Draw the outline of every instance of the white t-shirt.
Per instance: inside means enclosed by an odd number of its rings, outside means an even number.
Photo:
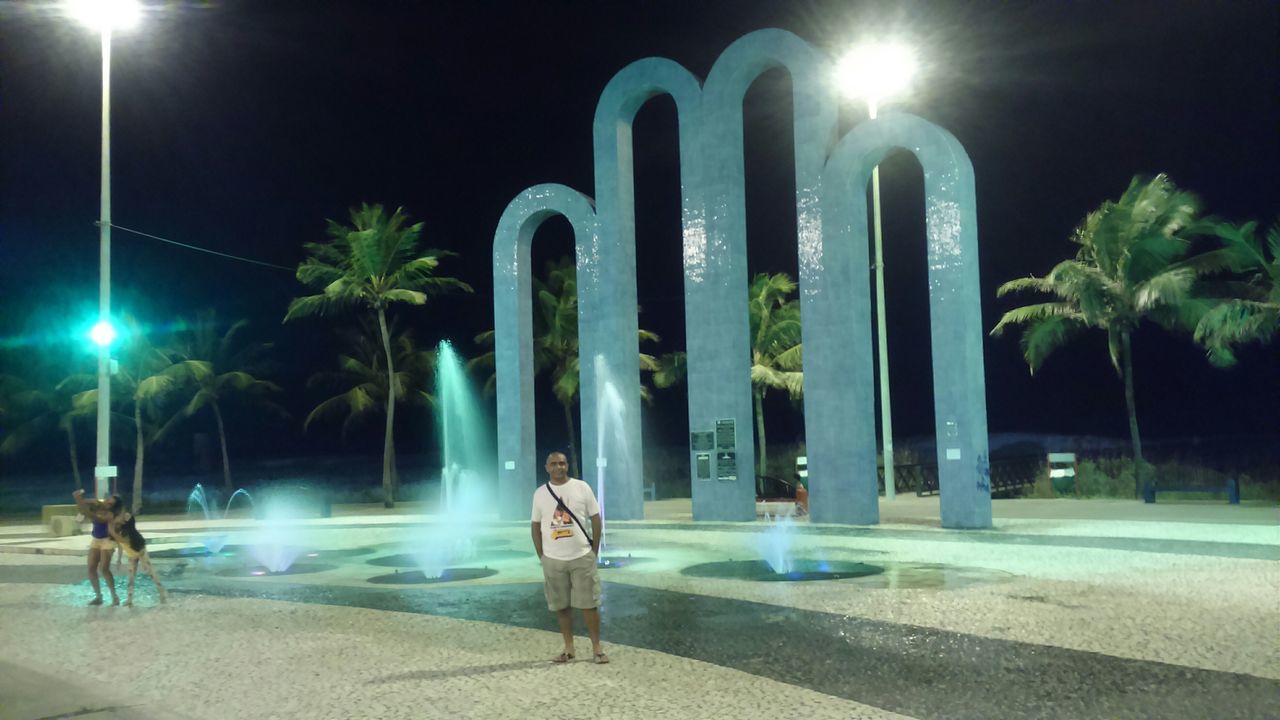
[[[540,523],[544,556],[560,560],[572,560],[582,557],[591,551],[590,544],[572,517],[561,509],[544,484],[534,492],[531,521]],[[590,532],[590,517],[600,514],[599,505],[589,485],[581,480],[570,478],[565,483],[554,487],[555,493]]]

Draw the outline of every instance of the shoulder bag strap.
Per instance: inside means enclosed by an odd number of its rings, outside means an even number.
[[[582,531],[589,544],[594,544],[590,534],[583,525],[576,515],[561,499],[551,488],[551,482],[546,482],[545,486],[550,494],[556,502],[558,507],[564,509],[570,516]]]

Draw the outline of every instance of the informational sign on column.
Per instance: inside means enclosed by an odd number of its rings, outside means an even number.
[[[723,481],[733,481],[737,480],[737,475],[736,452],[728,451],[717,451],[717,479]]]
[[[716,478],[721,481],[736,481],[738,476],[736,456],[736,431],[735,420],[731,418],[717,420],[715,432],[716,456]]]
[[[690,433],[690,448],[694,458],[694,479],[708,481],[713,480],[712,469],[712,454],[715,450],[715,434],[711,431],[695,431]]]
[[[706,453],[696,453],[696,479],[701,480],[711,480],[711,453]]]

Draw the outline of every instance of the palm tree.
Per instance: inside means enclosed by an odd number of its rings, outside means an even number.
[[[534,277],[532,281],[535,301],[533,324],[535,374],[549,373],[553,393],[563,410],[568,438],[571,474],[579,476],[576,423],[573,411],[580,392],[578,318],[576,282],[576,267],[572,258],[564,257],[558,261],[548,262],[545,267],[545,279]],[[490,350],[469,362],[468,367],[494,368],[494,352]],[[652,371],[658,369],[653,355],[640,353],[639,362],[641,371]],[[494,332],[490,330],[475,336],[476,343],[493,346]],[[639,342],[656,342],[660,338],[650,331],[639,329]],[[491,394],[495,388],[496,376],[491,374],[485,386],[485,392]],[[647,401],[651,399],[648,389],[641,385],[641,399]]]
[[[168,349],[153,343],[145,329],[133,318],[126,316],[124,322],[127,341],[122,351],[123,360],[120,364],[120,370],[113,380],[113,397],[127,397],[131,400],[135,438],[135,463],[131,506],[136,514],[142,507],[144,458],[146,446],[154,442],[165,410],[165,404],[178,383],[179,371]],[[87,404],[91,401],[96,405],[97,389],[82,394],[82,402]],[[115,384],[125,391],[117,396]]]
[[[350,351],[338,357],[338,370],[315,373],[307,382],[308,388],[337,393],[320,402],[304,420],[304,431],[310,429],[313,423],[342,418],[341,438],[344,443],[367,422],[385,412],[387,399],[391,394],[388,390],[384,356],[379,338],[380,331],[369,322],[362,322],[360,330],[342,333]],[[400,333],[393,321],[390,328],[396,370],[394,392],[396,403],[419,407],[432,407],[435,397],[427,390],[432,386],[436,360],[434,351],[417,349],[410,332]],[[391,470],[393,491],[398,491],[398,476],[394,459],[394,442],[393,438],[393,461]]]
[[[1235,281],[1224,284],[1222,297],[1204,314],[1195,328],[1194,339],[1207,349],[1209,358],[1217,366],[1231,366],[1236,360],[1234,350],[1236,346],[1252,342],[1268,343],[1280,329],[1280,222],[1267,232],[1265,248],[1257,236],[1257,223],[1250,222],[1240,226],[1221,224],[1216,229],[1216,234],[1223,243],[1223,247],[1200,256],[1196,263],[1207,272],[1225,268],[1242,276]]]
[[[752,357],[751,378],[759,456],[757,472],[757,492],[764,493],[763,478],[767,465],[767,441],[763,403],[769,389],[786,391],[794,402],[803,399],[802,349],[799,302],[789,296],[796,291],[797,284],[785,273],[759,273],[753,277],[748,289],[748,307]],[[687,358],[684,352],[665,353],[658,361],[654,375],[654,384],[663,389],[685,379]]]
[[[385,402],[386,412],[383,472],[384,506],[394,507],[392,472],[394,461],[393,435],[396,386],[390,380],[395,374],[393,353],[386,315],[387,307],[395,303],[424,305],[431,294],[457,289],[470,292],[472,287],[456,279],[434,275],[441,258],[451,253],[418,250],[423,223],[408,225],[409,216],[400,207],[388,216],[382,205],[364,205],[350,211],[351,227],[328,220],[329,242],[305,244],[309,256],[299,265],[296,276],[304,285],[320,290],[319,294],[296,298],[291,302],[284,320],[353,309],[369,310],[378,321],[389,389]]]
[[[80,490],[83,486],[79,470],[78,447],[75,431],[76,421],[94,412],[93,406],[85,407],[77,401],[84,389],[90,387],[95,380],[89,374],[76,374],[66,378],[51,388],[42,390],[31,386],[20,378],[10,375],[0,376],[0,392],[3,396],[4,417],[6,424],[13,423],[0,441],[0,456],[13,456],[25,450],[56,428],[65,433],[67,437],[71,469],[75,488]]]
[[[1195,195],[1178,189],[1164,174],[1148,179],[1136,176],[1117,202],[1107,201],[1088,215],[1070,239],[1080,247],[1075,258],[1058,264],[1044,277],[1019,278],[1005,283],[996,292],[1000,297],[1013,292],[1032,290],[1056,296],[1056,301],[1023,306],[1007,311],[990,333],[995,337],[1013,325],[1026,325],[1020,340],[1024,357],[1033,375],[1053,352],[1090,327],[1106,331],[1110,361],[1123,382],[1136,475],[1136,495],[1148,472],[1143,457],[1135,402],[1132,357],[1132,333],[1147,319],[1168,329],[1191,331],[1208,308],[1208,302],[1193,296],[1193,286],[1204,272],[1201,262],[1186,259],[1194,237],[1212,231],[1212,222],[1199,220],[1200,204]]]
[[[287,417],[287,412],[268,398],[282,390],[274,384],[257,378],[250,371],[251,365],[271,346],[257,343],[245,344],[240,341],[240,334],[249,324],[244,320],[233,323],[224,333],[220,333],[215,310],[210,309],[199,316],[173,349],[176,365],[171,373],[179,382],[174,391],[186,394],[183,410],[174,415],[157,434],[157,439],[165,437],[178,425],[207,408],[211,410],[215,420],[220,444],[225,489],[229,493],[235,489],[230,472],[226,429],[222,409],[226,401],[239,398],[281,417]]]
[[[767,465],[767,447],[763,403],[765,396],[770,389],[784,390],[795,402],[803,397],[802,351],[799,302],[788,297],[796,290],[796,283],[785,273],[770,274],[758,273],[749,286],[749,311],[752,354],[751,376],[759,447],[758,475],[764,476]],[[757,490],[763,492],[762,479]]]

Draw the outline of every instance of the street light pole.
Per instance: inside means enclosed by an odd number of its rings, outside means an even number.
[[[110,128],[110,79],[113,29],[130,27],[139,18],[141,7],[137,0],[71,0],[64,5],[66,13],[99,33],[101,42],[102,94],[100,217],[99,221],[100,257],[99,317],[91,335],[98,348],[97,442],[94,495],[99,498],[106,497],[112,479],[116,476],[116,468],[110,465],[110,392],[111,364],[110,347],[115,334],[110,321],[110,247],[111,213]]]
[[[879,165],[873,168],[872,179],[876,306],[878,362],[885,498],[890,501],[896,499],[896,492],[888,359],[884,269],[880,199]],[[868,102],[870,119],[876,119],[878,111],[878,101],[872,97]]]
[[[877,42],[864,44],[851,50],[837,65],[835,75],[841,89],[847,96],[867,101],[870,119],[876,120],[880,101],[901,95],[909,88],[916,69],[915,55],[909,48],[895,43]],[[888,361],[886,310],[879,172],[878,164],[872,171],[872,190],[878,372],[878,382],[880,390],[881,436],[886,501],[896,498]]]
[[[111,218],[110,153],[110,76],[112,28],[108,25],[101,30],[102,68],[102,109],[100,218],[99,223],[100,253],[99,324],[110,324],[110,240]],[[117,474],[110,464],[109,436],[110,432],[110,341],[99,343],[98,368],[97,443],[95,470],[95,497],[102,498],[107,495],[110,479]]]

